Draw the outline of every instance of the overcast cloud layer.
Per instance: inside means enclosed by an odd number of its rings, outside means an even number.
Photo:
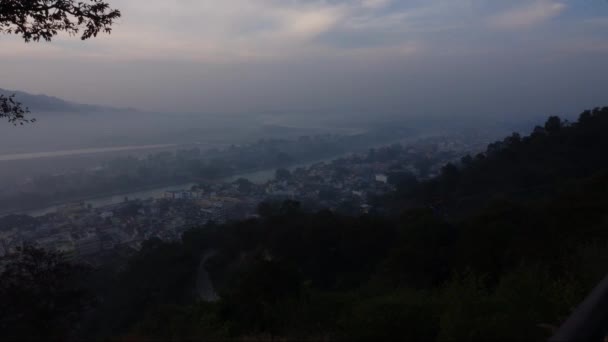
[[[84,42],[68,37],[60,37],[52,43],[24,43],[16,37],[0,36],[0,87],[49,94],[80,102],[133,107],[156,111],[251,112],[270,110],[299,111],[326,111],[395,112],[414,114],[524,115],[536,112],[565,112],[608,103],[603,89],[608,77],[608,1],[599,0],[296,0],[109,0],[124,13],[112,35]]]

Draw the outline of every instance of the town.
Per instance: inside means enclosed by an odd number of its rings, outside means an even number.
[[[169,241],[179,240],[184,232],[194,227],[259,217],[272,208],[272,203],[280,203],[286,200],[297,202],[305,210],[313,211],[327,209],[350,215],[358,215],[379,209],[375,207],[374,199],[395,190],[396,185],[405,180],[415,181],[435,177],[448,162],[457,162],[467,154],[482,150],[486,143],[484,139],[466,139],[462,137],[433,137],[419,140],[408,145],[393,144],[372,149],[363,154],[354,153],[328,162],[319,162],[306,167],[277,169],[273,179],[257,184],[242,177],[231,182],[211,182],[195,185],[188,189],[165,192],[160,198],[132,199],[126,197],[122,203],[99,207],[94,207],[82,201],[62,206],[52,213],[39,217],[32,217],[24,215],[11,215],[0,219],[0,255],[4,255],[27,243],[64,253],[68,258],[83,260],[93,263],[101,263],[107,257],[115,253],[132,253],[140,249],[144,241],[153,238]]]

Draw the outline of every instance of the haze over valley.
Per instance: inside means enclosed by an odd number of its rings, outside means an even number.
[[[0,341],[472,341],[608,341],[608,93],[608,0],[0,0]]]
[[[350,113],[346,116],[341,112],[282,112],[227,114],[183,113],[152,113],[131,109],[125,109],[72,103],[58,98],[4,90],[5,95],[16,94],[20,100],[33,104],[31,110],[36,122],[29,125],[14,127],[7,125],[0,127],[0,133],[7,142],[0,147],[0,185],[5,193],[32,192],[39,191],[25,184],[34,182],[41,177],[75,174],[107,167],[107,163],[120,158],[144,158],[155,153],[194,149],[202,151],[221,150],[236,146],[244,146],[266,140],[297,140],[302,138],[328,135],[338,137],[361,136],[362,141],[351,146],[343,146],[334,152],[323,153],[300,160],[296,157],[287,164],[337,157],[345,153],[361,151],[377,145],[432,136],[466,135],[487,142],[518,128],[527,126],[528,122],[521,120],[512,120],[505,122],[481,121],[462,117],[452,120],[412,115],[399,115],[395,113]],[[52,204],[107,195],[106,191],[88,193],[36,204],[31,203],[13,204],[12,209],[35,209],[48,204]],[[146,187],[178,185],[195,179],[168,180],[122,190],[114,189],[111,193],[119,194]],[[257,169],[245,168],[234,172],[246,173]],[[283,164],[267,164],[270,171]],[[396,128],[401,130],[399,134],[395,134]],[[384,135],[381,140],[374,136]]]

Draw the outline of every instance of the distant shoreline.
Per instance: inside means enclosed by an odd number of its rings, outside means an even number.
[[[136,194],[142,192],[152,192],[156,190],[161,190],[165,188],[182,188],[191,186],[200,183],[195,181],[184,181],[184,183],[160,183],[139,187],[125,191],[111,191],[86,197],[81,196],[71,199],[65,199],[47,204],[41,207],[13,210],[0,211],[0,217],[12,215],[28,215],[34,212],[43,212],[66,204],[77,202],[83,202],[101,200],[112,197],[131,197],[130,195]],[[223,176],[218,178],[213,182],[230,182],[240,178],[245,178],[249,175],[266,172],[273,172],[281,166],[270,168],[265,168],[248,170],[229,175]],[[305,161],[286,166],[284,167],[289,169],[310,165],[320,162],[337,159],[350,153],[347,153],[320,159],[316,159],[312,161]]]
[[[138,193],[136,192],[152,191],[160,188],[176,186],[181,186],[179,185],[163,183],[132,189],[127,192],[121,191],[113,191],[94,195],[87,197],[83,197],[79,196],[78,198],[70,199],[65,199],[47,204],[42,207],[14,210],[0,211],[0,217],[12,215],[27,215],[27,213],[38,211],[43,211],[47,208],[56,207],[72,203],[98,200],[109,197],[114,197],[123,196],[128,197],[129,194]]]
[[[10,209],[4,211],[0,210],[0,217],[12,215],[20,215],[43,216],[32,214],[38,212],[50,212],[58,207],[76,202],[98,201],[113,197],[128,197],[132,200],[132,195],[142,192],[152,192],[156,190],[160,191],[165,188],[181,188],[194,185],[200,183],[195,180],[184,180],[184,182],[179,184],[167,182],[168,183],[160,183],[139,187],[125,191],[110,191],[106,193],[89,196],[79,196],[72,199],[65,199],[33,208],[23,209]],[[271,173],[282,167],[290,169],[309,166],[321,162],[325,162],[335,160],[344,157],[353,153],[359,153],[362,151],[352,151],[307,161],[297,162],[289,165],[240,171],[231,175],[222,176],[212,181],[217,182],[232,182],[239,178],[247,178],[252,175],[267,172]],[[395,140],[391,142],[386,142],[370,145],[363,150],[406,140],[410,140],[415,138],[410,137],[405,139],[403,138]]]
[[[160,149],[164,148],[177,147],[177,144],[157,144],[153,145],[143,145],[125,146],[115,147],[97,148],[79,149],[48,152],[21,153],[0,155],[0,162],[5,161],[30,160],[33,159],[49,158],[71,156],[114,152]]]

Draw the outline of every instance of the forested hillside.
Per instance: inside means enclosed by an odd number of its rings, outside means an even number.
[[[404,181],[396,193],[378,200],[387,215],[343,216],[327,211],[306,214],[295,201],[265,206],[261,218],[223,225],[208,225],[188,231],[179,244],[150,240],[136,256],[88,272],[62,268],[61,278],[53,282],[53,291],[42,291],[36,277],[49,277],[60,262],[26,276],[17,271],[4,272],[0,281],[0,299],[7,304],[0,311],[0,329],[17,338],[34,332],[53,336],[78,338],[237,339],[256,338],[368,340],[372,339],[429,340],[545,340],[608,271],[608,108],[583,112],[577,122],[567,123],[554,116],[526,137],[515,134],[489,146],[485,153],[465,158],[457,165],[446,165],[440,177],[424,182]],[[208,272],[220,299],[212,302],[199,301],[201,271]],[[56,305],[66,301],[62,286],[69,283],[83,304]],[[80,282],[69,281],[66,272],[75,272]],[[53,325],[44,319],[52,312]],[[208,261],[200,266],[204,255]]]
[[[441,176],[421,184],[404,184],[397,193],[388,200],[388,205],[394,204],[414,206],[431,205],[445,209],[458,216],[469,213],[469,209],[479,209],[490,200],[508,199],[524,201],[554,195],[573,181],[584,179],[600,172],[608,167],[608,160],[605,156],[608,145],[608,116],[606,108],[598,109],[583,112],[577,122],[570,123],[555,116],[549,118],[543,127],[537,125],[530,135],[523,137],[518,133],[514,133],[503,140],[489,145],[486,152],[475,156],[468,156],[462,159],[459,165],[448,164],[443,168]]]

